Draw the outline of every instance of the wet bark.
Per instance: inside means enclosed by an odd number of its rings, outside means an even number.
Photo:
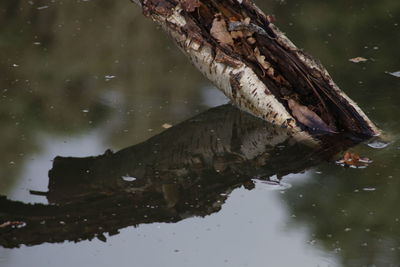
[[[315,133],[335,133],[346,132],[366,136],[378,135],[379,131],[355,103],[338,88],[324,67],[310,56],[296,47],[273,23],[272,18],[266,15],[250,0],[131,0],[142,8],[144,15],[151,18],[170,34],[176,43],[196,67],[231,99],[236,106],[256,116],[282,127],[288,127],[300,132]]]

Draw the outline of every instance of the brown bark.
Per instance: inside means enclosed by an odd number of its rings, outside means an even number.
[[[359,135],[370,136],[378,135],[379,131],[355,103],[344,94],[335,84],[324,67],[317,61],[296,47],[271,21],[251,0],[134,0],[142,9],[145,16],[150,17],[171,35],[178,45],[200,71],[217,85],[232,101],[238,107],[268,121],[284,127],[288,127],[309,133],[331,133],[348,132]]]

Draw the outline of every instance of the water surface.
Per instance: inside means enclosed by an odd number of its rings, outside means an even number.
[[[259,3],[263,10],[276,16],[276,24],[301,48],[320,59],[338,84],[384,132],[391,143],[380,150],[362,143],[349,149],[374,161],[365,169],[344,168],[335,164],[335,151],[341,156],[347,145],[316,151],[283,136],[281,132],[227,106],[209,110],[228,101],[188,63],[167,37],[128,1],[39,1],[31,2],[10,0],[0,3],[0,72],[0,138],[0,194],[5,196],[2,212],[13,207],[34,222],[39,216],[46,216],[44,227],[40,228],[40,222],[22,227],[17,239],[0,247],[0,266],[160,266],[400,266],[400,213],[398,208],[400,181],[400,152],[398,112],[400,100],[400,79],[387,73],[400,70],[399,44],[400,4],[397,0],[375,1],[264,1]],[[83,162],[70,159],[55,167],[57,156],[81,158],[102,155],[109,149],[117,153]],[[368,58],[366,63],[353,63],[348,60],[358,56]],[[53,193],[47,196],[30,194],[30,190]],[[282,178],[281,186],[266,180]],[[44,208],[48,203],[57,204],[60,209]]]

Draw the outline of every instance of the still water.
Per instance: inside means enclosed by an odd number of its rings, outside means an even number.
[[[400,123],[397,117],[400,103],[400,79],[388,73],[400,71],[400,2],[396,0],[374,1],[258,1],[263,10],[276,15],[277,25],[301,48],[319,58],[342,89],[361,106],[368,115],[384,132],[388,146],[361,144],[350,148],[344,141],[332,146],[318,148],[231,107],[223,96],[189,64],[168,38],[129,1],[92,0],[88,1],[28,1],[8,0],[0,2],[0,151],[0,207],[0,223],[24,219],[24,224],[4,227],[0,233],[0,266],[13,267],[36,266],[361,266],[400,266],[400,211],[398,207],[400,184]],[[334,163],[348,149],[374,161],[363,169],[344,168]],[[367,62],[353,63],[349,59],[363,56]]]

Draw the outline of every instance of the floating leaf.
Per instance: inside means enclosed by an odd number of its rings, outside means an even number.
[[[349,61],[353,62],[354,63],[366,62],[368,59],[361,57],[357,57],[349,59]]]
[[[343,158],[335,162],[337,163],[337,164],[348,167],[357,168],[364,168],[368,166],[368,165],[373,162],[369,159],[360,157],[357,153],[346,152],[343,157]]]
[[[200,3],[199,0],[181,0],[181,5],[183,9],[187,12],[193,12],[195,9],[200,7]]]

